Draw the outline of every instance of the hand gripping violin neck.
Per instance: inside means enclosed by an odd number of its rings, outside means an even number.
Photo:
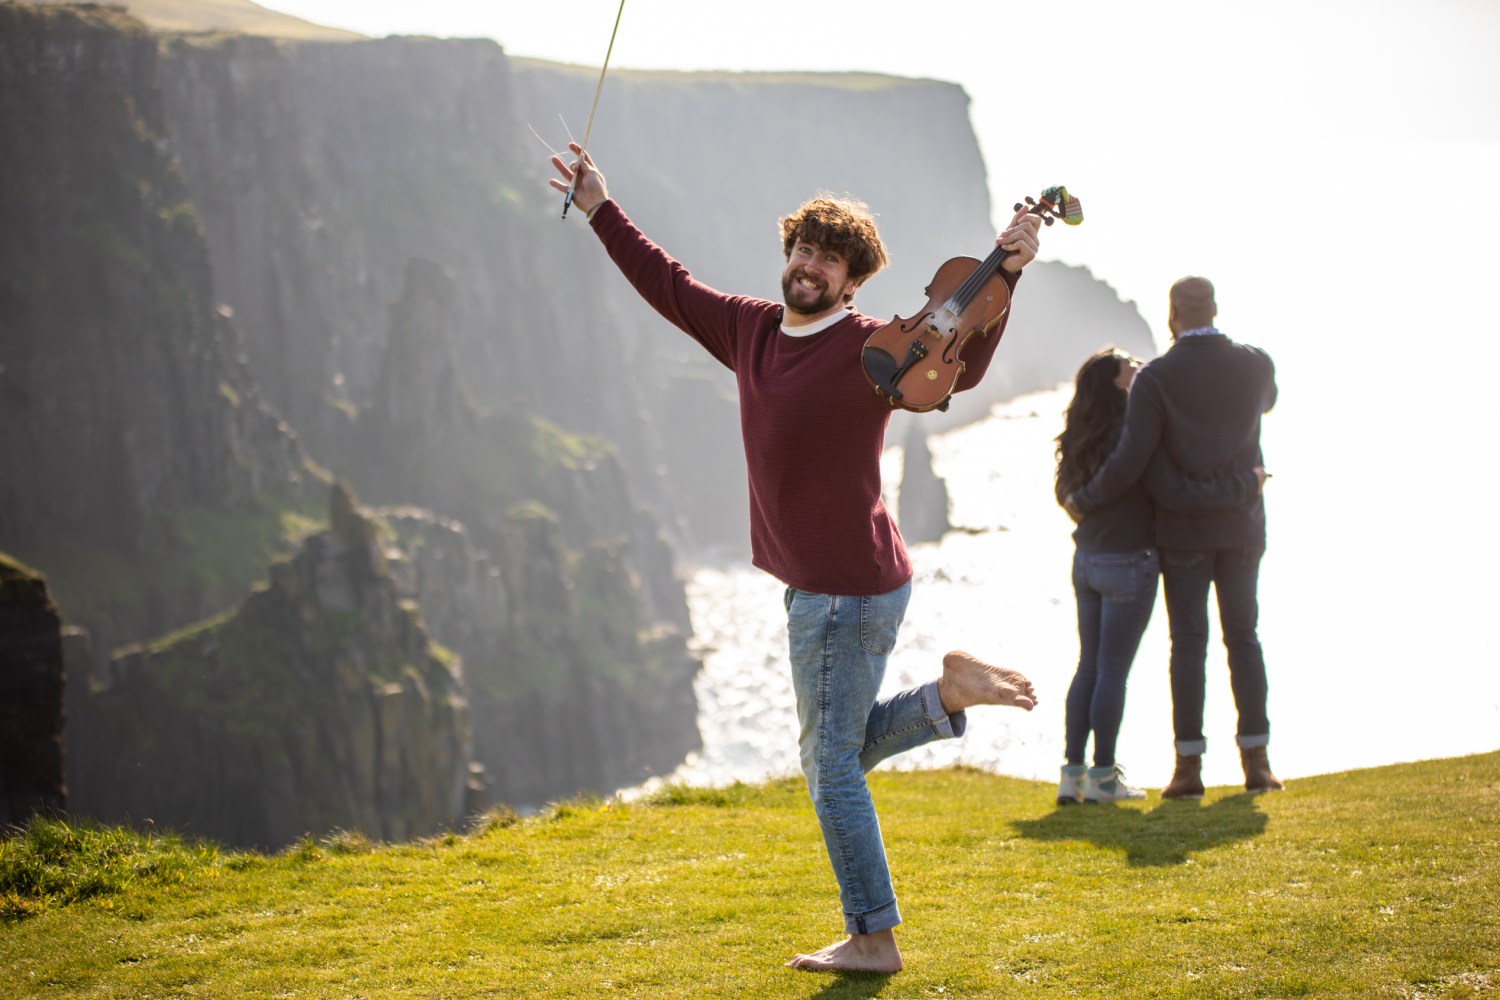
[[[877,393],[894,405],[913,411],[946,410],[958,378],[966,368],[959,355],[972,335],[986,336],[1008,311],[1010,290],[999,273],[1001,263],[1009,253],[998,246],[982,261],[969,257],[955,257],[942,264],[925,290],[928,300],[925,307],[910,319],[895,318],[868,338],[863,349],[863,370]],[[1082,223],[1081,203],[1060,186],[1045,189],[1037,200],[1026,196],[1027,214],[1039,215],[1048,227],[1059,217],[1070,226]],[[1018,212],[1023,208],[1018,202],[1013,209]]]

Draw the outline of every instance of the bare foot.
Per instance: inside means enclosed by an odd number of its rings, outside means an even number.
[[[869,934],[852,934],[844,941],[831,945],[811,954],[799,954],[784,964],[788,967],[819,971],[850,971],[892,973],[901,971],[903,964],[892,930],[888,930]]]
[[[968,653],[956,650],[945,655],[943,673],[938,682],[939,695],[944,709],[949,715],[975,705],[1015,706],[1030,711],[1037,703],[1036,694],[1030,681],[1018,671],[986,664]]]

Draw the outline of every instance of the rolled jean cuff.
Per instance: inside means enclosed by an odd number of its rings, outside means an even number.
[[[845,914],[845,932],[849,934],[868,934],[891,929],[900,924],[901,920],[896,900],[892,899],[889,903],[863,914]]]
[[[1192,741],[1183,741],[1179,740],[1175,742],[1175,750],[1178,755],[1185,756],[1200,756],[1206,752],[1206,740],[1201,739]]]
[[[1256,735],[1237,735],[1236,740],[1237,746],[1241,749],[1250,749],[1268,746],[1269,740],[1269,733]]]
[[[950,715],[943,709],[937,681],[933,680],[919,688],[923,705],[934,730],[940,739],[962,737],[967,727],[966,713],[961,710]]]

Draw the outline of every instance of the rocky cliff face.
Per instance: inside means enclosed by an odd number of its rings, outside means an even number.
[[[692,684],[700,664],[684,650],[685,627],[663,622],[643,636],[637,633],[644,593],[630,568],[624,543],[594,545],[570,557],[555,519],[539,511],[517,513],[500,535],[494,556],[475,547],[466,528],[416,509],[379,510],[403,556],[390,564],[402,592],[420,596],[429,634],[462,657],[473,722],[475,760],[485,768],[485,799],[522,806],[538,804],[566,789],[615,789],[673,770],[689,752],[700,749]]]
[[[63,746],[63,698],[65,675],[61,621],[43,578],[0,552],[0,828],[24,822],[33,812],[60,811],[66,806]]]
[[[77,723],[75,785],[90,814],[111,821],[153,820],[157,824],[237,846],[271,849],[290,844],[305,832],[357,830],[377,839],[400,840],[460,825],[468,809],[471,745],[469,712],[459,659],[430,640],[417,607],[395,586],[379,527],[340,485],[331,494],[330,529],[309,537],[295,558],[271,566],[269,584],[232,613],[114,659],[105,685],[88,699]]]
[[[137,640],[221,609],[241,596],[267,555],[259,527],[309,499],[309,484],[317,481],[288,426],[261,402],[257,381],[240,359],[235,329],[212,295],[209,261],[195,209],[166,148],[168,130],[156,74],[158,41],[118,12],[0,6],[0,286],[0,544],[49,575],[61,605],[94,631],[98,646]]]

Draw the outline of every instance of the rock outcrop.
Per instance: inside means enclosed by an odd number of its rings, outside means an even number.
[[[429,634],[462,657],[473,724],[475,761],[484,767],[486,799],[524,808],[573,791],[616,789],[671,771],[691,752],[701,748],[692,683],[700,665],[685,649],[686,627],[664,622],[643,635],[638,630],[644,596],[621,544],[592,546],[570,557],[555,516],[537,508],[516,512],[500,534],[495,557],[475,547],[465,526],[413,509],[378,510],[402,556],[390,564],[401,591],[421,601]]]
[[[66,807],[63,728],[65,671],[61,620],[43,578],[0,552],[0,828],[23,822],[35,813],[59,812]]]
[[[353,829],[380,840],[400,840],[461,825],[470,806],[470,720],[460,660],[430,639],[415,603],[401,593],[391,574],[380,527],[339,484],[330,495],[330,528],[309,537],[296,557],[270,566],[269,584],[227,615],[115,658],[105,684],[85,701],[75,745],[83,749],[73,773],[78,797],[95,817],[113,821],[145,821],[241,847],[280,849],[303,835]]]
[[[898,510],[901,533],[908,544],[935,542],[950,530],[949,509],[950,499],[946,483],[933,472],[931,451],[921,424],[911,424],[903,441],[903,472],[900,485]]]

